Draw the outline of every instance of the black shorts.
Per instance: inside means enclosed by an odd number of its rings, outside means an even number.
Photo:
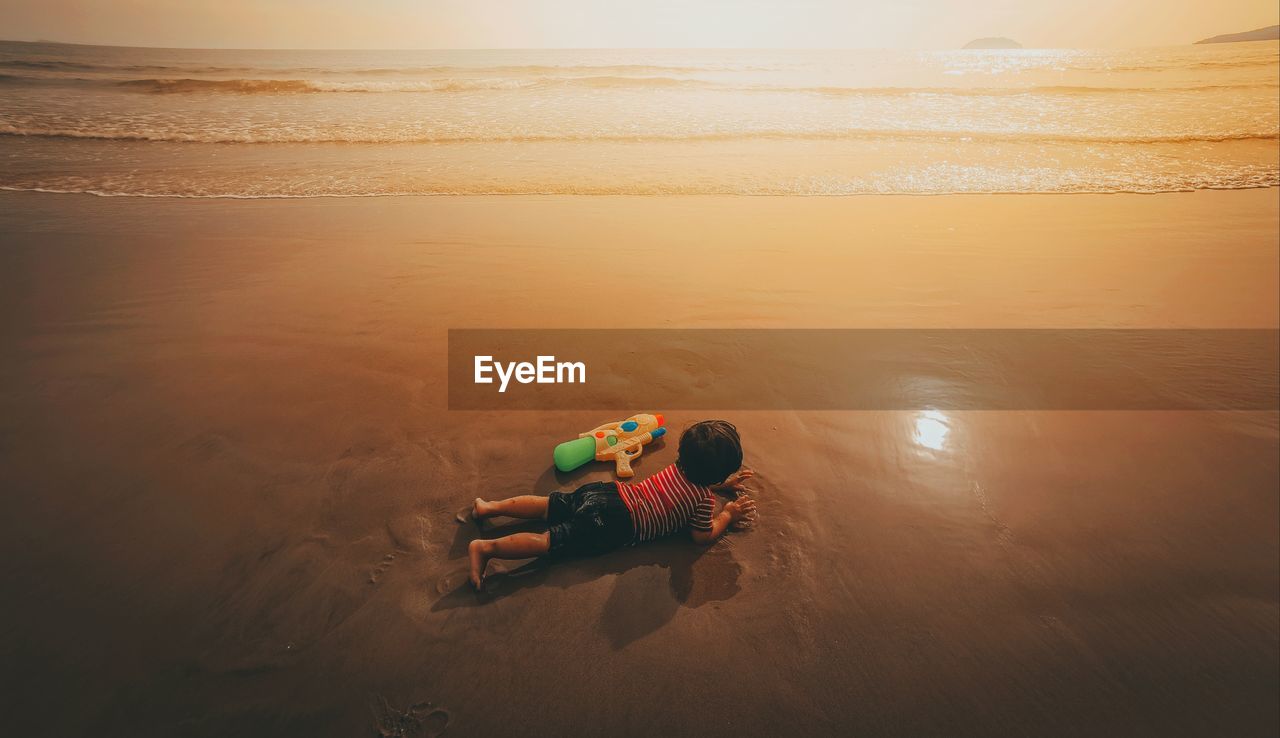
[[[550,538],[549,551],[554,554],[592,555],[606,552],[631,543],[634,539],[634,529],[630,513],[618,492],[616,484],[595,482],[581,486],[572,493],[554,492],[549,495],[547,515]]]

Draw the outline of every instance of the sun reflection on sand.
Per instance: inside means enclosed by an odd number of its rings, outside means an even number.
[[[950,426],[946,414],[936,410],[925,410],[917,415],[914,423],[913,440],[916,444],[932,450],[939,451],[943,449],[950,430]]]

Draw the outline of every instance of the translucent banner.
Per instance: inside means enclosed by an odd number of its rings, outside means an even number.
[[[451,410],[547,409],[894,410],[1154,410],[1158,409],[1275,410],[1280,406],[1280,331],[1269,329],[943,329],[663,329],[645,330],[565,329],[531,330],[457,329],[449,330],[449,406]]]

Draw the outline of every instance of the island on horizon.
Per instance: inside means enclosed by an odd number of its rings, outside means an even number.
[[[961,48],[966,49],[1020,49],[1024,47],[1018,42],[1005,37],[985,37],[970,41]]]
[[[1275,40],[1280,40],[1280,25],[1272,25],[1249,31],[1229,34],[1223,34],[1200,40],[1195,44],[1207,44]]]

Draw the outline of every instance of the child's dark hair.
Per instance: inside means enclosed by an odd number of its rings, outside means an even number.
[[[735,426],[731,423],[721,420],[709,420],[696,423],[685,430],[681,436],[679,443],[677,466],[688,481],[701,486],[719,484],[742,466],[743,454],[740,439]]]

